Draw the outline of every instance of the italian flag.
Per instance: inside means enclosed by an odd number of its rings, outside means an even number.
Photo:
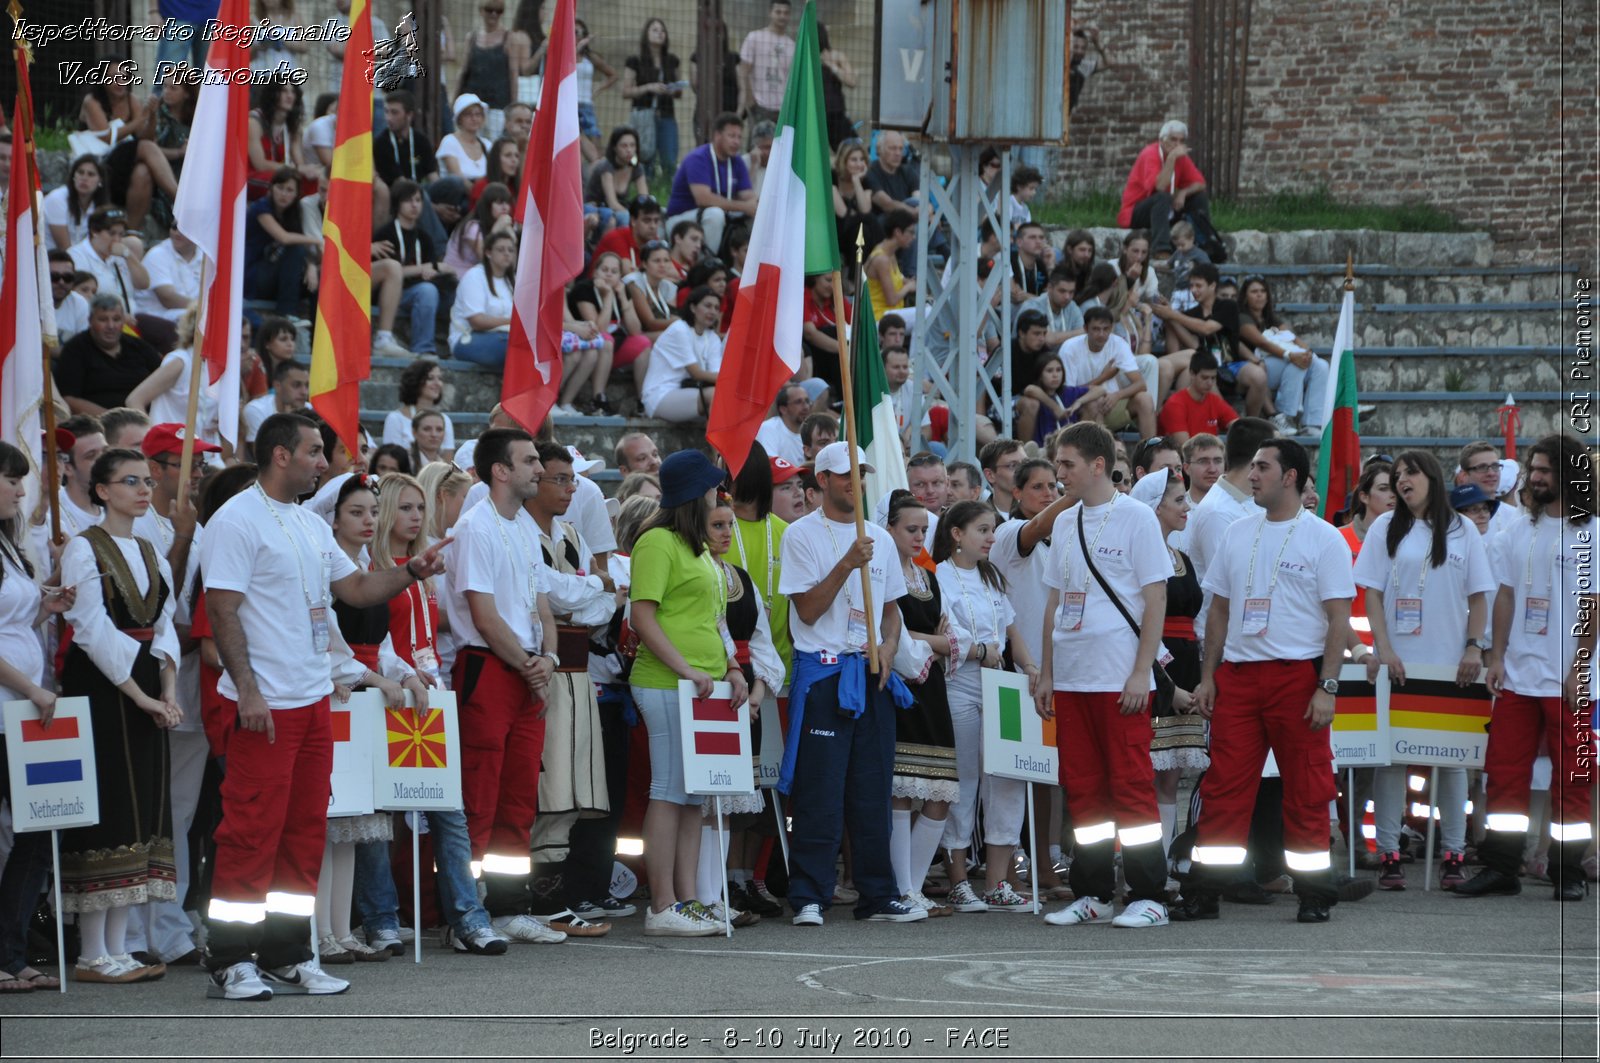
[[[867,283],[858,283],[850,330],[851,374],[854,386],[854,429],[856,443],[865,451],[874,471],[867,474],[864,485],[866,511],[870,513],[880,500],[896,489],[908,489],[907,473],[892,397],[878,345],[874,314]]]
[[[799,370],[802,356],[803,301],[807,274],[838,271],[839,259],[831,189],[831,161],[826,131],[814,0],[808,0],[799,28],[796,48],[752,232],[746,263],[736,297],[706,436],[737,475],[779,388]]]
[[[1357,380],[1354,359],[1354,297],[1352,291],[1346,290],[1336,330],[1324,409],[1327,414],[1318,453],[1317,484],[1321,492],[1323,518],[1330,521],[1343,508],[1361,473]]]

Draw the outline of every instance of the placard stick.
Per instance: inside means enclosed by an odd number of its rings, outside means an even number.
[[[63,918],[63,906],[61,884],[59,830],[51,830],[54,895],[54,908],[56,920],[56,939],[58,958],[58,970],[59,992],[65,994],[67,990],[67,978]]]
[[[722,877],[722,907],[724,915],[724,923],[725,937],[731,937],[731,913],[730,909],[727,864],[726,838],[723,832],[723,819],[720,795],[714,795],[718,841],[719,861]]]

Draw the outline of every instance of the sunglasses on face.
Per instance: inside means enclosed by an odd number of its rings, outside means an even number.
[[[137,488],[141,485],[153,490],[157,485],[155,480],[150,477],[141,477],[133,475],[122,477],[110,482],[131,488]]]

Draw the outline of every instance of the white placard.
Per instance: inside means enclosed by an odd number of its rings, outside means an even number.
[[[769,692],[761,708],[761,741],[755,775],[759,789],[771,789],[777,786],[781,773],[781,768],[785,750],[782,716],[779,710],[780,700],[787,706],[787,698],[778,699]]]
[[[685,787],[686,793],[700,795],[753,793],[755,788],[752,771],[752,747],[748,706],[731,709],[732,686],[725,682],[714,683],[711,695],[703,699],[694,697],[694,684],[687,680],[679,680],[679,695]]]
[[[372,813],[375,809],[373,797],[372,719],[382,714],[384,703],[382,694],[374,689],[353,692],[347,702],[341,704],[336,698],[330,699],[330,720],[333,739],[333,757],[328,815],[332,818]]]
[[[40,723],[40,712],[30,700],[5,702],[3,713],[10,781],[13,829],[19,833],[96,825],[99,821],[98,787],[89,702],[86,697],[58,698],[53,719],[47,727]]]
[[[1482,679],[1464,688],[1457,686],[1455,666],[1406,666],[1406,683],[1394,687],[1389,699],[1389,728],[1387,738],[1393,764],[1477,768],[1483,768],[1492,699]]]
[[[464,808],[461,783],[461,750],[455,693],[432,687],[425,709],[392,709],[386,706],[371,719],[373,759],[371,800],[376,808],[390,810],[458,811]]]
[[[1365,664],[1345,664],[1339,674],[1340,691],[1336,698],[1336,710],[1330,734],[1334,763],[1340,770],[1351,767],[1384,766],[1390,764],[1390,681],[1387,667],[1380,667],[1375,683],[1368,683]]]
[[[1052,784],[1059,783],[1055,722],[1043,720],[1036,712],[1027,676],[997,669],[983,668],[982,676],[983,771],[1000,777]]]

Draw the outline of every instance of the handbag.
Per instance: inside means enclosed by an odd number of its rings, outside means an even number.
[[[649,107],[636,107],[630,111],[629,124],[636,134],[637,156],[640,163],[647,164],[653,161],[656,155],[657,147],[655,112],[653,105]]]
[[[1085,535],[1082,511],[1080,506],[1077,523],[1078,533],[1085,560],[1091,573],[1132,630],[1136,638],[1142,637],[1141,630],[1124,604],[1094,563]],[[1176,685],[1160,662],[1153,663],[1153,674],[1155,685],[1154,715],[1166,715],[1171,712],[1176,689]]]

